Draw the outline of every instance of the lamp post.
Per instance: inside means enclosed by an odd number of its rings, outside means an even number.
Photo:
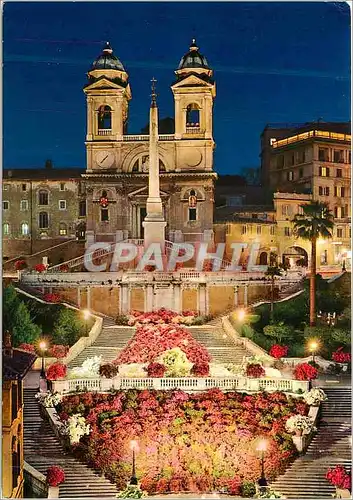
[[[244,309],[240,309],[238,310],[237,311],[237,317],[238,321],[243,322],[245,318],[246,314],[246,311]]]
[[[45,374],[44,357],[45,351],[47,350],[47,346],[46,342],[42,341],[39,343],[39,347],[41,351],[42,355],[42,363],[41,367],[40,376],[42,379],[45,379]]]
[[[91,315],[89,310],[87,309],[86,308],[83,312],[83,314],[85,322],[85,335],[87,338],[88,334],[88,321]]]
[[[258,481],[258,484],[260,492],[265,492],[268,485],[267,480],[265,476],[264,461],[265,463],[265,453],[267,450],[268,443],[265,439],[261,439],[258,444],[257,448],[258,449],[256,450],[261,452],[261,476]]]
[[[310,341],[309,346],[309,350],[312,354],[312,358],[313,364],[315,361],[315,355],[319,346],[317,341]]]
[[[131,442],[130,440],[130,450],[132,450],[132,474],[130,480],[130,485],[138,485],[138,481],[136,475],[136,469],[135,456],[135,452],[137,453],[139,450],[139,446],[137,441],[136,440],[132,440]]]

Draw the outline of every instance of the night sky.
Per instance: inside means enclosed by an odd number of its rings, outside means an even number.
[[[150,78],[156,77],[160,117],[174,116],[174,105],[170,85],[174,80],[174,72],[194,37],[215,73],[217,95],[214,108],[215,170],[220,173],[239,173],[243,167],[259,167],[260,135],[266,123],[315,121],[320,117],[326,121],[346,121],[350,119],[350,10],[346,3],[302,2],[215,3],[201,2],[150,2],[146,3],[84,2],[27,2],[23,3],[4,3],[3,54],[4,168],[42,167],[46,159],[52,159],[56,167],[85,167],[85,136],[86,120],[85,99],[82,90],[90,64],[99,54],[107,39],[129,73],[132,95],[129,116],[129,133],[139,133],[148,120],[150,97]]]

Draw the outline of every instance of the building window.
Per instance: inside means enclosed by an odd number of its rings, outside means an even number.
[[[292,171],[288,171],[287,174],[287,180],[289,181],[293,181],[294,179],[294,172]]]
[[[22,191],[27,191],[27,184],[22,184]]]
[[[322,265],[326,265],[328,261],[328,254],[327,250],[325,250],[321,253],[321,257],[320,262]]]
[[[275,228],[276,227],[272,226],[270,228],[270,235],[274,235],[275,233]]]
[[[343,238],[343,228],[337,228],[337,237],[339,238]]]
[[[343,186],[335,186],[334,189],[334,196],[337,197],[345,197],[345,187]]]
[[[278,155],[276,159],[276,163],[277,169],[283,168],[284,166],[284,156],[282,155]]]
[[[329,161],[329,150],[325,148],[319,148],[319,161]]]
[[[262,231],[262,227],[260,225],[258,226],[257,227],[257,234],[260,235],[261,235]]]
[[[40,190],[39,193],[39,204],[40,206],[44,206],[49,204],[49,196],[48,191],[44,190]]]
[[[199,107],[197,104],[193,103],[187,106],[186,115],[186,127],[200,127],[200,112]]]
[[[342,176],[342,169],[337,169],[336,172],[336,177],[341,178],[342,178],[343,174]]]
[[[60,223],[59,226],[59,235],[62,236],[66,236],[67,234],[67,225],[64,223]]]
[[[65,183],[60,183],[60,191],[65,191]]]
[[[334,209],[334,214],[335,218],[339,218],[339,219],[344,217],[344,212],[345,214],[344,207],[336,206]]]
[[[290,227],[285,227],[284,230],[284,235],[286,236],[290,236],[291,234],[291,232]]]
[[[27,211],[28,209],[28,200],[21,200],[20,205],[20,210],[23,211]]]
[[[337,163],[344,163],[344,151],[342,150],[334,150],[333,159],[334,162]]]
[[[101,106],[100,107],[98,111],[98,128],[99,130],[106,129],[111,129],[111,125],[112,119],[111,121],[112,116],[111,109],[109,106],[103,106],[105,105]]]
[[[3,201],[3,209],[4,211],[9,210],[9,205],[10,207],[9,201]]]
[[[79,217],[85,217],[86,215],[86,200],[83,200],[79,202]]]
[[[101,211],[101,220],[102,222],[106,222],[109,221],[109,210],[106,208],[102,208]]]
[[[59,210],[66,210],[67,207],[66,200],[59,200]]]
[[[27,223],[22,223],[21,226],[21,235],[25,236],[29,235],[29,224]]]
[[[47,212],[40,212],[39,215],[39,228],[42,229],[47,229],[49,226],[49,217]]]
[[[258,214],[256,213],[252,213],[252,219],[258,219]]]
[[[189,221],[196,221],[196,208],[190,208],[188,209],[189,211]]]
[[[290,154],[288,160],[289,158],[289,166],[293,166],[295,163],[295,154]]]
[[[9,189],[9,185],[8,184],[4,184],[3,186],[3,190],[6,191]]]
[[[282,215],[285,216],[291,216],[292,214],[292,207],[289,205],[282,205]]]
[[[247,233],[247,226],[245,225],[243,225],[241,230],[241,234],[243,235]]]
[[[305,150],[303,150],[298,152],[298,162],[299,164],[304,163],[305,163]]]
[[[9,223],[4,223],[3,226],[3,235],[5,235],[5,236],[10,234],[10,227]]]
[[[319,175],[323,177],[329,177],[329,168],[327,167],[321,166],[319,169]]]
[[[299,178],[302,178],[304,174],[303,168],[299,168]]]

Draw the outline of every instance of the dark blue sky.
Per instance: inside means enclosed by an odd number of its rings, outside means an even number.
[[[260,134],[267,122],[306,122],[322,117],[325,121],[346,121],[350,119],[350,10],[345,3],[303,2],[168,3],[62,2],[4,3],[4,74],[4,168],[43,166],[48,157],[59,167],[85,167],[85,100],[82,90],[90,64],[100,52],[104,41],[108,39],[129,73],[133,97],[130,107],[129,132],[138,134],[147,121],[149,109],[150,80],[153,75],[157,80],[160,116],[173,116],[174,106],[170,85],[181,57],[188,49],[191,39],[194,35],[202,52],[215,72],[217,94],[214,110],[214,136],[216,141],[215,168],[219,173],[237,173],[244,167],[259,166]]]

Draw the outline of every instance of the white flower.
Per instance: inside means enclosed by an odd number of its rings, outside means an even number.
[[[90,429],[90,425],[86,423],[85,418],[80,414],[74,414],[68,418],[66,425],[66,434],[69,436],[71,445],[79,442],[81,437],[85,435],[89,435]]]
[[[62,395],[56,392],[54,393],[50,392],[44,393],[40,393],[40,392],[35,395],[36,399],[38,399],[41,404],[46,408],[52,408],[58,405],[62,400]]]
[[[128,364],[123,364],[119,365],[118,374],[120,377],[129,378],[143,378],[147,377],[146,367],[147,365],[146,364],[136,363],[132,363]]]
[[[327,400],[327,397],[325,393],[322,389],[318,388],[314,388],[309,391],[303,394],[303,397],[306,403],[312,406],[317,406],[321,402]]]
[[[224,377],[233,376],[236,374],[231,370],[235,369],[235,364],[234,366],[230,365],[224,365],[216,363],[210,363],[209,366],[210,377]]]
[[[316,430],[315,429],[313,425],[313,421],[310,417],[301,415],[294,415],[287,420],[285,425],[287,432],[292,432],[301,431],[303,435],[304,434],[309,434],[312,430]]]
[[[68,378],[93,378],[99,376],[99,368],[102,361],[102,356],[95,356],[87,359],[83,362],[81,367],[74,368],[69,371]]]

